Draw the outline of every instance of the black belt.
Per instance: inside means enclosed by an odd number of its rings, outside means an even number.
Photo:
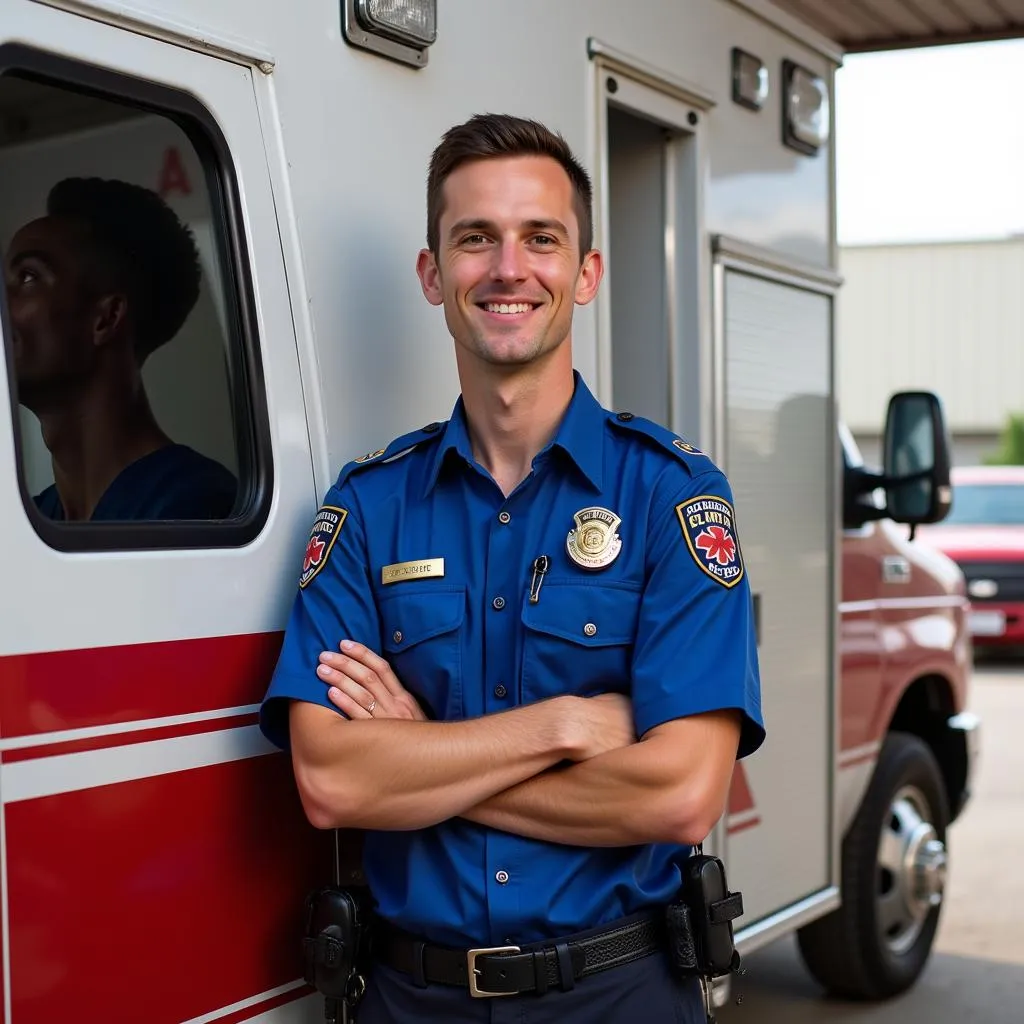
[[[466,950],[426,943],[380,919],[374,921],[372,946],[374,958],[390,967],[411,975],[416,985],[438,984],[468,988],[472,996],[480,998],[535,992],[540,996],[551,988],[572,989],[577,979],[640,959],[665,947],[664,911],[636,914],[599,929],[528,945],[480,948]]]

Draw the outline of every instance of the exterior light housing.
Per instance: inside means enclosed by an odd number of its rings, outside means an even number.
[[[783,63],[783,140],[786,145],[808,155],[815,155],[823,144],[828,140],[830,132],[830,109],[827,85],[822,77],[786,59]]]
[[[427,50],[437,39],[437,0],[342,0],[344,37],[353,46],[364,48],[415,67],[424,67],[427,63]]]
[[[769,77],[767,68],[759,58],[738,48],[732,48],[732,97],[735,102],[752,110],[758,111],[763,108],[769,93]]]

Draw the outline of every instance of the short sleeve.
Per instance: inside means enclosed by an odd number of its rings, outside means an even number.
[[[669,476],[674,483],[662,482],[656,490],[649,523],[646,584],[641,604],[633,664],[633,704],[638,734],[671,720],[720,709],[738,709],[743,713],[739,758],[753,753],[766,738],[760,700],[760,682],[752,598],[740,546],[731,489],[725,476],[717,468],[693,477]]]
[[[282,749],[289,749],[288,708],[293,699],[315,703],[337,711],[327,698],[327,687],[316,674],[319,654],[326,650],[338,650],[341,639],[349,638],[372,646],[377,644],[380,635],[379,620],[370,585],[364,533],[350,487],[331,487],[314,519],[299,569],[298,591],[292,605],[281,652],[260,712],[260,728],[268,739]]]

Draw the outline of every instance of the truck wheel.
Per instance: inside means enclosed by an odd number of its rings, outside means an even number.
[[[929,956],[940,916],[947,866],[945,842],[949,813],[941,772],[929,747],[915,735],[893,732],[885,740],[868,790],[842,845],[841,907],[798,931],[798,946],[808,970],[829,993],[845,998],[871,1000],[887,998],[906,990],[917,980]]]

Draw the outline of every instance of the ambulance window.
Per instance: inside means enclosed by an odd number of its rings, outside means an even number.
[[[23,499],[30,519],[46,542],[66,550],[240,545],[255,536],[265,518],[269,480],[265,403],[255,387],[261,379],[233,176],[225,144],[212,119],[193,97],[6,47],[0,50],[0,235],[4,261],[3,337]]]

